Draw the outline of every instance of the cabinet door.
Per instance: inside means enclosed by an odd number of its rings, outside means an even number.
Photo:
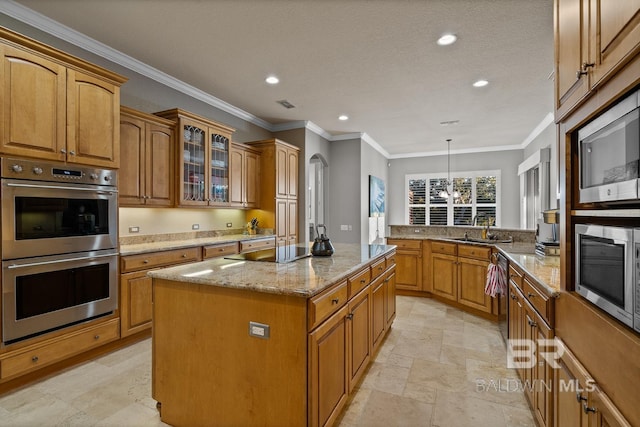
[[[143,176],[145,180],[145,204],[151,206],[161,206],[168,207],[173,205],[173,175],[174,159],[173,155],[174,149],[174,132],[171,128],[157,124],[149,123],[146,129],[145,170]]]
[[[379,277],[370,285],[371,291],[372,315],[372,339],[373,351],[377,350],[382,341],[386,327],[387,320],[386,317],[385,308],[387,304],[385,290],[386,283],[384,276],[383,277]]]
[[[288,197],[293,198],[298,198],[298,152],[295,150],[287,150],[287,193]]]
[[[208,150],[206,150],[206,142],[208,139],[208,130],[205,124],[195,121],[182,119],[178,137],[180,141],[178,152],[179,157],[178,190],[178,203],[182,206],[201,206],[206,205],[208,190],[205,194],[205,179],[207,171],[206,164],[208,160]]]
[[[432,281],[433,293],[442,297],[455,301],[457,301],[457,274],[458,270],[457,265],[457,257],[443,254],[433,253],[432,256]],[[400,265],[397,266],[398,278],[402,269]]]
[[[591,61],[595,63],[593,67],[592,87],[603,81],[628,60],[640,52],[640,0],[629,0],[612,2],[591,0],[591,32],[591,41],[590,45],[592,50]]]
[[[509,339],[508,346],[509,356],[507,357],[514,358],[512,350],[517,351],[520,349],[516,345],[516,341],[523,339],[524,333],[524,305],[523,307],[524,298],[513,283],[511,280],[509,286],[509,299],[508,322],[508,335]],[[520,378],[524,378],[524,372],[523,368],[516,368],[517,371]],[[514,360],[514,362],[518,362],[520,360]]]
[[[590,62],[588,48],[589,37],[588,32],[589,0],[560,0],[555,2],[555,23],[556,51],[555,55],[556,65],[555,79],[556,99],[556,120],[563,116],[581,99],[589,92],[589,71],[583,68],[582,64]]]
[[[209,205],[220,206],[229,206],[230,196],[229,158],[230,142],[228,137],[214,130],[210,130],[208,136],[210,150],[209,148],[208,152],[209,156],[205,165],[208,170],[205,179],[205,189],[207,189]]]
[[[286,220],[287,224],[287,244],[291,245],[297,243],[297,236],[298,218],[297,211],[298,207],[297,200],[287,200],[287,216]]]
[[[586,410],[583,403],[583,414],[585,411],[589,414],[590,422],[590,426],[595,427],[631,427],[631,425],[624,417],[606,395],[604,392],[595,386],[593,391],[590,395],[588,405]]]
[[[396,274],[395,268],[388,273],[385,280],[386,286],[385,294],[386,302],[385,306],[386,314],[386,325],[385,329],[388,330],[391,326],[396,315]]]
[[[413,251],[398,251],[396,255],[396,262],[397,268],[396,283],[397,289],[421,291],[422,261],[421,252]]]
[[[284,199],[276,199],[276,208],[275,217],[276,225],[275,230],[276,244],[279,246],[286,245],[288,241],[288,223],[287,221],[288,205],[289,207],[288,200]]]
[[[275,148],[276,172],[276,198],[286,198],[289,196],[288,179],[288,150],[284,147],[277,144]]]
[[[482,261],[468,258],[459,258],[458,295],[458,302],[462,304],[479,310],[488,313],[492,313],[492,298],[484,292],[487,274],[487,260]]]
[[[555,348],[548,348],[542,343],[549,342],[553,339],[553,331],[546,324],[541,317],[532,307],[527,304],[526,308],[528,315],[534,321],[531,325],[532,329],[532,335],[535,340],[537,348],[537,362],[533,368],[532,366],[533,402],[534,415],[540,426],[551,426],[552,422],[552,386],[553,374],[551,366],[547,362],[541,355],[543,351],[548,352],[552,352]]]
[[[229,162],[230,174],[230,202],[232,206],[237,206],[241,207],[244,206],[245,198],[244,196],[245,192],[245,187],[244,189],[245,181],[244,176],[246,175],[245,166],[245,154],[244,150],[232,147],[229,154],[230,158]]]
[[[370,329],[371,325],[371,307],[370,288],[367,287],[349,301],[348,326],[348,342],[349,346],[347,351],[349,367],[348,371],[349,375],[349,392],[352,391],[364,373],[371,357],[372,347],[371,333]]]
[[[121,336],[124,337],[151,327],[152,313],[152,279],[146,275],[148,270],[144,270],[138,272],[121,274],[120,282],[120,305],[121,327]]]
[[[244,170],[245,172],[244,179],[245,177],[245,206],[254,208],[258,207],[259,193],[258,195],[259,179],[259,155],[248,150],[245,154]]]
[[[67,77],[67,161],[101,167],[118,168],[120,161],[119,132],[120,88],[115,85],[75,70],[68,69]]]
[[[121,113],[120,124],[120,134],[121,162],[119,171],[118,194],[119,206],[136,206],[143,205],[145,201],[145,178],[145,121],[122,114]]]
[[[66,144],[66,67],[35,55],[4,45],[0,44],[0,51],[3,61],[0,67],[0,126],[1,150],[3,154],[34,157],[44,159],[61,161],[66,158],[62,152]]]
[[[345,306],[316,329],[309,336],[309,426],[315,426],[332,425],[339,415],[346,402],[348,394],[347,323],[348,306]]]
[[[588,427],[588,416],[584,414],[582,405],[587,402],[588,389],[588,378],[585,371],[578,366],[578,362],[570,352],[564,351],[560,355],[557,361],[559,368],[554,370],[553,384],[554,394],[554,425],[560,427]]]

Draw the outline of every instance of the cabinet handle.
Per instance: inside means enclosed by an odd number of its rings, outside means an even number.
[[[587,401],[587,398],[582,396],[580,392],[576,392],[576,399],[578,403],[582,402],[583,401]]]
[[[362,284],[366,283],[366,280],[365,279],[361,279],[360,282]]]
[[[339,299],[337,298],[333,299],[332,300],[332,304],[334,304],[334,305],[339,303]]]
[[[59,151],[63,154],[66,154],[67,153],[66,149],[63,148]]]
[[[75,151],[71,150],[69,153],[70,155],[75,156],[76,155]]]
[[[532,298],[536,296],[535,294],[529,292],[528,294],[527,292],[527,296],[530,298]]]
[[[537,323],[534,321],[530,319],[527,319],[527,321],[529,325],[529,326],[533,327],[537,327]]]
[[[218,250],[219,252],[223,252],[224,250],[224,248],[219,248]]]
[[[95,335],[94,338],[95,340],[99,340],[100,339],[100,335]]]
[[[512,300],[517,300],[517,296],[513,294],[511,294],[510,297]]]
[[[144,265],[145,264],[148,264],[150,262],[148,261],[150,260],[147,259],[143,260]]]
[[[346,318],[350,320],[354,319],[353,318],[353,313],[348,313],[350,314],[346,315]]]
[[[182,258],[187,258],[187,254],[182,254]]]
[[[37,356],[33,356],[31,360],[32,360],[33,363],[37,363],[39,361],[39,357]]]
[[[594,407],[590,407],[586,404],[588,403],[583,403],[583,411],[586,415],[587,414],[590,412],[596,413],[597,411],[598,410]]]

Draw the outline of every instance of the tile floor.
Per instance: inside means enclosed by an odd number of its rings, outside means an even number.
[[[428,299],[411,297],[398,297],[396,321],[362,382],[338,422],[340,427],[365,426],[431,426],[435,427],[478,426],[502,427],[536,426],[522,392],[514,391],[517,375],[506,367],[506,350],[496,324]],[[0,426],[163,426],[151,397],[151,340],[147,340],[65,371],[42,381],[0,397]]]

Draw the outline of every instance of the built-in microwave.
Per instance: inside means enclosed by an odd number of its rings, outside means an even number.
[[[575,238],[575,291],[620,321],[640,332],[640,229],[598,225],[577,224]]]
[[[579,179],[579,203],[604,202],[637,202],[640,198],[640,176],[639,172],[640,154],[640,131],[639,127],[640,99],[640,91],[636,91],[626,97],[592,121],[578,131]]]

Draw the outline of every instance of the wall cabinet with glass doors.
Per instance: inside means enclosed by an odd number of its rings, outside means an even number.
[[[177,205],[185,207],[226,207],[230,206],[230,191],[229,157],[231,136],[235,129],[229,127],[180,109],[173,109],[156,113],[159,116],[177,121],[177,155],[178,161],[176,170],[177,174]]]

